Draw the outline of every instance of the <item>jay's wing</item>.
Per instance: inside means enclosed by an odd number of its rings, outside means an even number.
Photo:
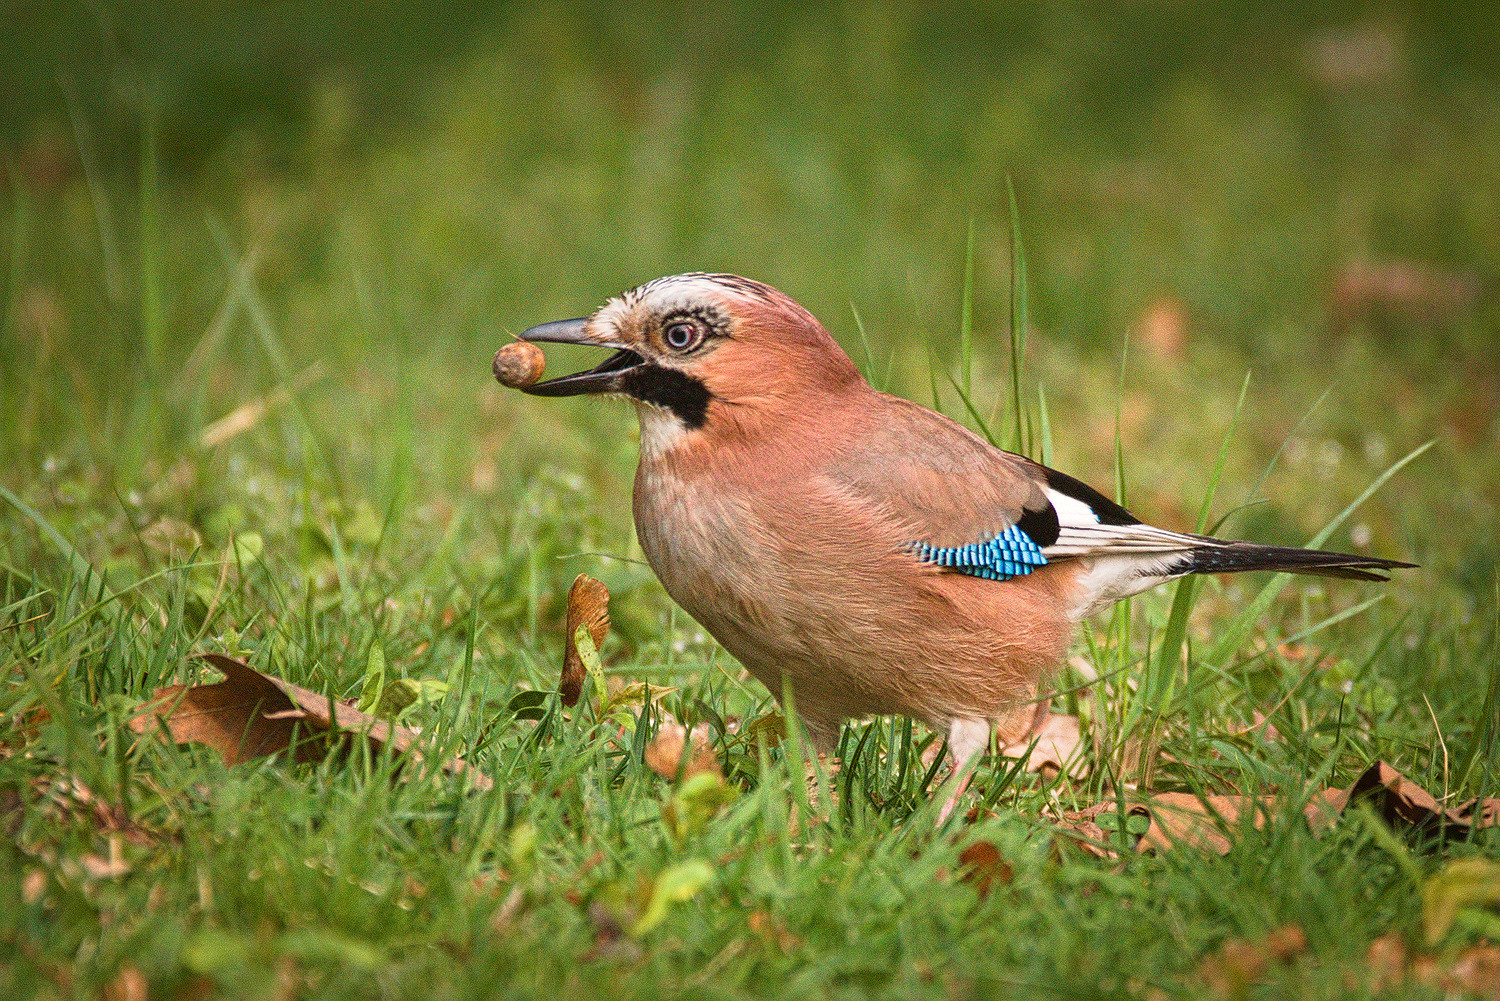
[[[1084,483],[1018,455],[1001,450],[940,414],[889,396],[886,403],[853,436],[828,474],[841,491],[882,512],[906,537],[901,541],[923,560],[977,576],[1001,579],[1020,575],[1056,559],[1099,554],[1180,552],[1195,546],[1198,540],[1141,524],[1133,515]]]
[[[970,575],[1001,580],[1027,574],[1039,566],[1063,559],[1092,558],[1094,583],[1104,597],[1119,597],[1185,573],[1216,573],[1266,569],[1368,580],[1387,580],[1380,570],[1411,565],[1370,557],[1225,540],[1164,530],[1143,523],[1126,509],[1077,479],[998,448],[940,414],[891,396],[887,406],[872,410],[828,473],[837,490],[880,513],[904,546],[920,559]]]

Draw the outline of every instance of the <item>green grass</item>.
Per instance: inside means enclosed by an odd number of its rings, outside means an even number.
[[[1422,944],[1421,883],[1453,858],[1500,855],[1493,832],[1447,841],[1349,819],[1319,839],[1299,819],[1304,799],[1382,757],[1440,796],[1500,795],[1497,376],[1500,85],[1461,27],[1383,14],[1404,55],[1388,79],[1336,86],[1306,71],[1309,47],[1347,27],[1334,13],[1269,25],[1228,5],[1170,47],[1152,15],[1037,12],[1003,31],[920,10],[861,14],[817,7],[764,20],[713,6],[689,18],[504,14],[477,40],[409,43],[442,54],[410,73],[393,105],[384,34],[375,68],[288,72],[266,119],[216,106],[190,55],[234,50],[238,22],[147,31],[107,74],[69,78],[6,150],[0,245],[6,248],[0,384],[0,995],[92,998],[134,968],[157,997],[852,996],[1203,996],[1195,969],[1225,941],[1300,924],[1309,949],[1250,996],[1359,997],[1368,943],[1390,931]],[[494,386],[486,362],[507,331],[589,310],[609,294],[665,272],[732,269],[774,282],[816,311],[872,378],[1128,498],[1149,521],[1272,542],[1355,547],[1424,564],[1382,587],[1249,576],[1143,595],[1081,631],[1057,703],[1089,722],[1088,778],[1048,781],[987,761],[972,797],[995,815],[937,831],[923,728],[885,719],[848,728],[829,821],[814,824],[800,761],[715,730],[737,799],[701,823],[642,758],[656,713],[623,731],[545,699],[540,721],[514,715],[516,694],[552,690],[562,661],[564,595],[579,571],[601,578],[614,596],[604,675],[677,688],[658,707],[689,723],[763,717],[773,700],[669,602],[640,560],[627,513],[636,442],[628,409],[595,401],[539,402]],[[124,723],[155,687],[194,678],[201,650],[226,652],[315,691],[355,700],[374,670],[427,685],[404,719],[496,780],[481,794],[443,776],[393,778],[388,758],[225,766],[206,750],[139,739]],[[1161,790],[1276,794],[1278,807],[1224,859],[1189,850],[1101,862],[1054,833],[1047,816],[1109,799],[1136,780]],[[1359,259],[1408,260],[1475,279],[1479,291],[1454,310],[1377,299],[1340,322],[1333,276]],[[960,851],[978,839],[996,845],[1015,877],[984,896],[961,878]],[[1494,935],[1494,914],[1475,908],[1432,950],[1442,958]],[[1151,310],[1166,301],[1186,326],[1180,350],[1152,341]],[[633,936],[659,882],[697,888]],[[36,156],[58,134],[70,169],[45,175]],[[258,400],[266,409],[229,438],[217,421]],[[1276,740],[1245,730],[1256,711],[1271,718]]]

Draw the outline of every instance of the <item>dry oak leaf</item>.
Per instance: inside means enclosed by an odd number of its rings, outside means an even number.
[[[564,660],[558,689],[564,706],[574,706],[580,697],[587,668],[574,640],[580,626],[585,626],[597,652],[601,649],[610,625],[608,610],[609,592],[603,583],[585,574],[578,574],[570,588],[567,605]]]
[[[1226,832],[1237,828],[1244,811],[1253,811],[1253,821],[1257,829],[1263,825],[1269,813],[1273,797],[1253,797],[1237,795],[1210,795],[1201,797],[1188,793],[1158,793],[1144,803],[1151,816],[1151,824],[1136,847],[1138,851],[1163,850],[1178,846],[1186,846],[1212,850],[1222,855],[1230,852],[1231,844]]]
[[[330,741],[346,742],[351,735],[363,735],[377,753],[384,745],[421,763],[423,756],[415,749],[420,734],[356,710],[352,706],[260,672],[241,661],[213,652],[198,657],[226,675],[222,682],[206,685],[174,685],[159,689],[128,724],[136,733],[149,734],[164,728],[176,743],[201,743],[215,750],[229,765],[289,750],[298,762],[323,760]],[[441,763],[445,772],[469,776],[477,789],[492,789],[491,780],[456,756]]]
[[[1461,839],[1469,828],[1493,826],[1500,821],[1500,798],[1472,799],[1453,807],[1444,808],[1432,794],[1384,761],[1376,761],[1347,789],[1342,807],[1368,797],[1386,824],[1401,824],[1418,828],[1439,824],[1445,826],[1449,837]]]

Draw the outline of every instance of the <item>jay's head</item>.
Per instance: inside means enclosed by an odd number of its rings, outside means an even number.
[[[542,324],[522,332],[521,340],[592,345],[614,349],[615,353],[593,369],[535,384],[525,392],[545,396],[600,394],[624,396],[676,418],[685,429],[696,430],[722,419],[738,422],[758,410],[793,406],[817,409],[819,396],[850,391],[864,384],[852,362],[811,314],[772,287],[733,275],[693,273],[660,278],[609,300],[590,317]]]

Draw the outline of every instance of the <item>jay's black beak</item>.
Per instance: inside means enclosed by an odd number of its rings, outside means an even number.
[[[540,382],[522,390],[533,395],[554,397],[615,392],[621,392],[621,381],[625,373],[643,364],[643,358],[633,351],[611,344],[602,344],[588,338],[585,333],[586,318],[580,318],[543,323],[523,331],[518,338],[523,341],[588,345],[619,348],[615,353],[593,369]]]

